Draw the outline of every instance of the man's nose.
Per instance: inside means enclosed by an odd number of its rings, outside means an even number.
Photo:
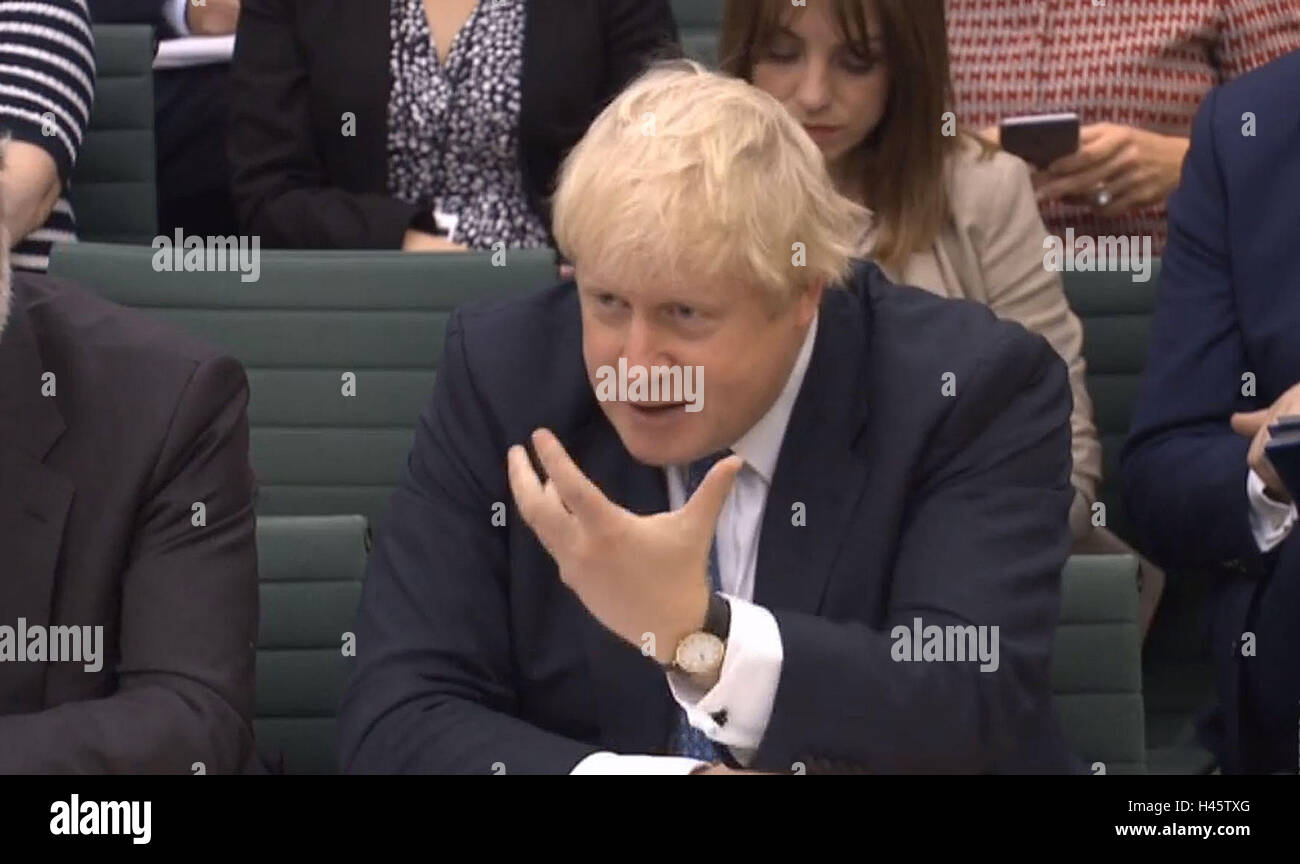
[[[635,315],[629,325],[624,344],[624,355],[629,366],[641,365],[647,367],[667,364],[671,362],[665,339],[660,331],[643,316]]]

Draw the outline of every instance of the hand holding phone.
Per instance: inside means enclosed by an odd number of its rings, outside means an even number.
[[[1073,113],[1033,115],[1005,118],[1000,122],[999,133],[1001,147],[1008,152],[1018,156],[1041,171],[1058,159],[1077,151],[1079,147],[1080,129],[1078,114]]]

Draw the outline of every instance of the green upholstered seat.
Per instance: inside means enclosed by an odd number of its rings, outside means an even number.
[[[359,600],[366,559],[366,523],[362,516],[257,517],[260,610],[255,721],[258,749],[267,763],[288,773],[334,773],[337,769],[335,718],[354,656],[344,655],[345,635],[351,632]]]
[[[684,55],[711,67],[716,67],[718,63],[718,42],[722,17],[723,0],[672,0],[671,5]]]
[[[89,126],[74,170],[68,195],[76,217],[79,237],[86,241],[149,243],[157,232],[157,208],[152,63],[154,55],[153,28],[141,25],[100,25],[93,27],[97,69],[94,103]]]
[[[1106,505],[1107,527],[1127,540],[1130,534],[1120,495],[1119,457],[1130,424],[1148,349],[1150,325],[1159,273],[1159,261],[1153,265],[1151,281],[1143,283],[1132,282],[1130,273],[1072,272],[1062,274],[1068,301],[1084,327],[1084,351],[1087,364],[1087,385],[1094,404],[1094,416],[1103,449],[1103,473],[1099,499]]]
[[[1132,543],[1132,531],[1125,514],[1120,492],[1120,454],[1132,417],[1147,356],[1151,318],[1154,311],[1160,268],[1156,260],[1149,283],[1132,282],[1131,273],[1075,272],[1062,274],[1067,298],[1083,324],[1089,387],[1103,449],[1104,469],[1099,498],[1107,507],[1107,526]],[[1152,773],[1202,773],[1212,768],[1212,756],[1192,740],[1191,721],[1194,714],[1213,700],[1212,664],[1204,644],[1201,625],[1207,581],[1203,573],[1181,572],[1168,575],[1158,612],[1143,649],[1144,689],[1147,722],[1148,768]]]
[[[50,269],[123,305],[139,308],[224,348],[243,363],[249,376],[252,462],[259,482],[258,515],[362,514],[377,528],[406,460],[418,416],[430,393],[450,311],[468,300],[517,295],[554,284],[556,274],[550,250],[509,250],[502,266],[494,266],[492,253],[410,255],[394,252],[262,251],[259,281],[244,283],[237,272],[156,272],[151,248],[80,243],[55,248]],[[355,376],[355,395],[344,395],[349,376]]]
[[[1066,736],[1073,750],[1099,774],[1140,773],[1145,771],[1144,719],[1136,581],[1137,561],[1131,556],[1071,556],[1063,573],[1061,615],[1054,648],[1050,679]]]

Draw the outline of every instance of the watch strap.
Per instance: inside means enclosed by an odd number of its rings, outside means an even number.
[[[729,602],[725,596],[718,592],[713,592],[710,596],[704,624],[702,630],[713,635],[726,642],[729,636],[731,617],[731,608]]]

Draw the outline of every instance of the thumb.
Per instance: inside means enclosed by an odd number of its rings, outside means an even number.
[[[693,523],[707,525],[711,537],[723,505],[737,475],[745,463],[742,457],[733,454],[713,465],[683,509],[687,512],[689,520]]]
[[[1238,412],[1231,415],[1230,424],[1234,432],[1245,437],[1253,437],[1267,421],[1270,409],[1261,409],[1250,412]]]

